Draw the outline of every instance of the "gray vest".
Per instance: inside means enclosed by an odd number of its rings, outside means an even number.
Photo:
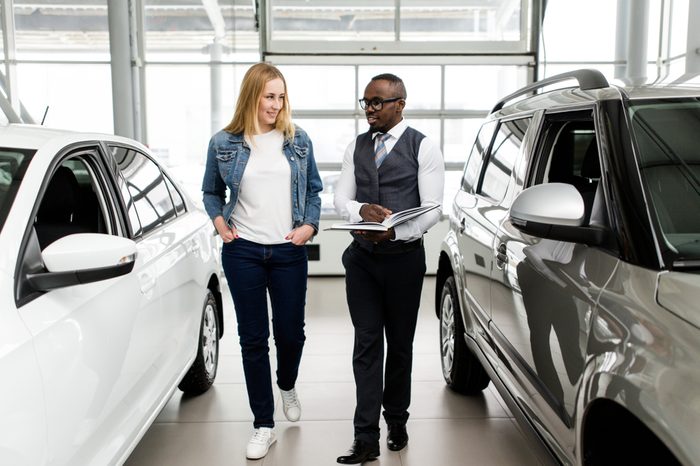
[[[356,200],[361,203],[368,203],[379,204],[395,212],[420,206],[420,194],[418,188],[418,152],[424,135],[411,127],[407,128],[377,170],[374,159],[374,141],[369,132],[361,134],[357,137],[354,155],[355,178],[357,187]],[[355,240],[366,249],[377,251],[383,249],[387,252],[404,242],[400,241],[384,242],[376,246],[355,234]]]

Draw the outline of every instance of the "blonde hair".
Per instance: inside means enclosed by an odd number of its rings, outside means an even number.
[[[232,121],[223,130],[233,134],[242,134],[246,137],[261,133],[258,121],[258,111],[260,98],[264,91],[265,86],[268,82],[278,78],[282,80],[284,86],[285,98],[281,109],[275,122],[275,129],[281,131],[286,139],[293,140],[295,129],[292,121],[286,82],[281,72],[274,66],[268,63],[261,62],[252,66],[245,74],[242,82]]]

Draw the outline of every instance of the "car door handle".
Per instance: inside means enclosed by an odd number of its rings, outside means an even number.
[[[507,249],[505,244],[501,243],[498,248],[497,255],[496,253],[497,264],[498,266],[503,267],[504,264],[508,262]]]
[[[462,234],[464,234],[467,229],[466,218],[462,217],[460,221],[459,233]]]
[[[187,253],[195,255],[198,255],[201,249],[199,242],[193,240],[189,242],[188,242],[186,247]]]
[[[140,286],[140,290],[143,295],[150,295],[155,286],[156,282],[155,276],[150,273],[142,273],[139,277]]]

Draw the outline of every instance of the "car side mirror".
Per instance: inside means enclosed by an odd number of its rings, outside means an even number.
[[[104,234],[88,233],[82,233],[65,236],[53,242],[42,251],[41,256],[48,272],[33,273],[27,274],[27,281],[36,290],[45,291],[68,286],[95,282],[128,274],[134,268],[136,253],[136,245],[134,241],[122,237]]]
[[[581,243],[591,245],[601,245],[605,242],[607,230],[601,227],[584,226],[585,206],[582,196],[573,185],[562,183],[549,183],[530,187],[522,191],[515,199],[510,210],[510,222],[521,231],[532,236],[562,241]]]

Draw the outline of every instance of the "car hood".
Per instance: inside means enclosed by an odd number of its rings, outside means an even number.
[[[695,326],[700,328],[700,308],[697,303],[700,302],[700,274],[693,273],[671,272],[664,272],[659,274],[656,299],[659,305]]]

